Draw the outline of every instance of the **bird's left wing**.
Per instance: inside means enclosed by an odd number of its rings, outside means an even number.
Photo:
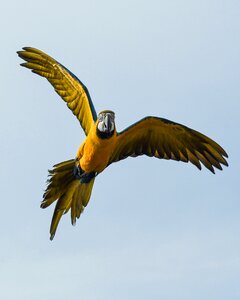
[[[29,47],[24,47],[22,51],[17,52],[20,57],[27,62],[20,64],[23,66],[32,70],[32,72],[44,77],[51,83],[55,90],[62,98],[67,104],[69,108],[78,119],[86,135],[87,135],[91,127],[93,122],[96,121],[97,117],[90,95],[86,87],[78,78],[65,67],[48,55],[41,51],[35,48]]]
[[[214,167],[221,170],[222,169],[221,164],[228,166],[227,162],[224,157],[228,157],[227,154],[221,146],[206,136],[198,132],[183,125],[162,118],[152,117],[146,117],[118,134],[115,150],[110,159],[109,164],[123,159],[130,156],[135,157],[141,155],[153,156],[158,158],[169,159],[186,162],[191,161],[197,168],[201,169],[201,163],[212,172],[214,173]]]

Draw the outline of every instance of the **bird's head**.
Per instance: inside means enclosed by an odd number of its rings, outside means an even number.
[[[115,130],[115,113],[111,111],[107,110],[100,112],[97,119],[97,133],[100,138],[109,138],[114,134]]]

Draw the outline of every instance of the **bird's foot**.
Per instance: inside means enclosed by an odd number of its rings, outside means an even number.
[[[80,179],[81,177],[84,173],[84,172],[81,168],[79,164],[77,166],[75,163],[73,170],[73,174],[76,179]]]
[[[96,176],[96,172],[93,172],[87,173],[82,170],[79,164],[78,165],[74,165],[73,172],[75,178],[80,180],[81,183],[88,183]]]

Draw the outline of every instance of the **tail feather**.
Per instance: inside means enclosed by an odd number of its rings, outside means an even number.
[[[76,219],[79,212],[79,217],[82,211],[83,213],[83,205],[82,201],[81,192],[80,194],[81,189],[76,189],[75,193],[74,194],[72,199],[71,210],[71,219],[72,225],[75,225],[76,223]]]
[[[95,178],[93,178],[89,183],[85,183],[81,184],[81,187],[76,189],[74,194],[73,194],[71,206],[71,220],[73,225],[75,225],[76,221],[76,218],[79,218],[84,209],[84,207],[86,207],[89,201],[91,194]]]
[[[94,178],[88,183],[81,183],[79,179],[75,178],[73,170],[75,165],[75,160],[71,160],[54,165],[53,169],[48,172],[50,177],[47,181],[48,185],[45,192],[43,196],[43,200],[41,204],[41,208],[45,208],[52,204],[55,201],[57,201],[51,223],[50,230],[50,237],[51,241],[54,238],[58,225],[63,214],[67,213],[71,209],[71,219],[73,226],[76,222],[76,219],[79,218],[84,209],[87,205],[89,201],[94,182]]]
[[[56,204],[50,228],[50,239],[52,240],[54,237],[60,220],[62,216],[66,210],[69,205],[71,205],[72,199],[76,189],[77,188],[81,185],[80,184],[79,180],[74,180],[73,182],[69,184],[67,191],[58,199],[57,204]]]
[[[74,179],[73,169],[75,164],[75,160],[73,159],[54,165],[53,170],[49,170],[49,174],[50,178],[47,180],[48,185],[45,192],[43,196],[43,200],[41,204],[41,208],[45,208],[52,204],[55,200],[59,199],[66,191],[68,187],[68,186]]]

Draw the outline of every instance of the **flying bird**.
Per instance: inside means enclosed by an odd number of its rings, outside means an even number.
[[[228,155],[221,146],[211,139],[199,132],[178,123],[160,117],[148,116],[133,124],[121,132],[117,132],[115,122],[115,113],[110,110],[104,110],[97,115],[88,90],[84,84],[69,70],[50,56],[35,48],[25,46],[22,51],[17,51],[18,55],[25,61],[21,66],[31,69],[35,73],[47,79],[77,118],[86,135],[85,139],[77,151],[75,159],[68,160],[55,165],[49,172],[48,184],[41,203],[41,208],[46,208],[57,200],[50,228],[50,240],[54,238],[60,220],[63,214],[71,210],[71,221],[74,226],[89,201],[96,176],[113,163],[129,157],[144,155],[161,159],[168,159],[185,162],[190,162],[201,170],[201,164],[215,174],[214,167],[222,171],[222,165],[228,166],[226,159]]]

